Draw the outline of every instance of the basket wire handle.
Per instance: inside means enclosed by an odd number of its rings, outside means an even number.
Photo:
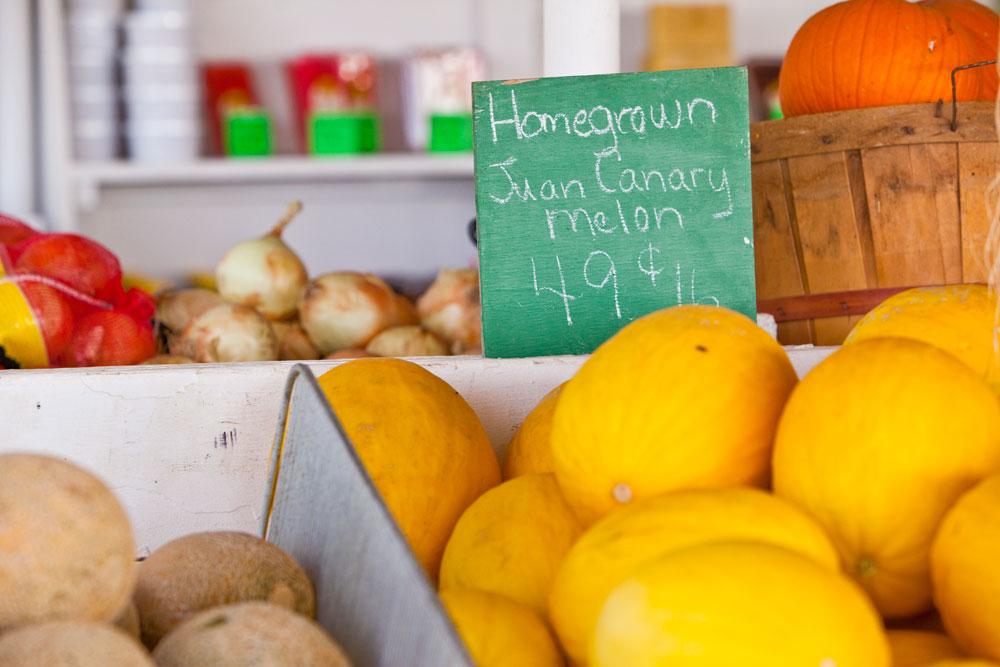
[[[953,133],[958,130],[958,122],[957,117],[958,113],[957,86],[956,76],[959,72],[971,69],[992,65],[996,65],[998,61],[994,59],[961,66],[954,68],[951,73],[952,103],[952,119],[950,128]]]

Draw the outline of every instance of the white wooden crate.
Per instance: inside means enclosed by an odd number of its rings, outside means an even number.
[[[270,363],[8,371],[0,372],[0,421],[5,427],[0,443],[0,452],[29,451],[56,455],[84,466],[104,479],[121,499],[134,522],[140,555],[178,536],[196,531],[225,529],[258,532],[273,443],[291,361]],[[479,415],[495,448],[500,452],[526,414],[545,393],[573,375],[584,357],[554,357],[506,360],[455,357],[416,360],[460,391]],[[829,348],[798,348],[788,351],[800,376],[829,354]],[[340,362],[315,362],[308,365],[317,376]]]

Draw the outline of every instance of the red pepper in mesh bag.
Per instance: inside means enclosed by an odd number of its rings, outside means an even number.
[[[138,289],[124,290],[120,265],[116,256],[103,246],[87,238],[72,234],[41,234],[13,218],[0,217],[0,368],[32,368],[60,364],[74,366],[119,365],[139,363],[155,353],[152,319],[156,309],[153,297]]]
[[[64,351],[70,340],[74,327],[74,316],[65,298],[58,288],[47,284],[8,276],[0,279],[0,368],[37,368],[46,367]]]
[[[18,247],[19,252],[13,266],[14,273],[43,276],[56,280],[83,294],[106,304],[117,304],[123,296],[122,273],[118,258],[103,246],[87,238],[73,234],[39,234],[24,242]],[[76,316],[81,317],[93,311],[95,305],[81,299],[73,299],[69,305]]]
[[[94,312],[84,317],[78,324],[62,358],[63,365],[72,367],[122,365],[130,365],[137,364],[153,356],[156,350],[152,326],[148,322],[140,321],[130,314],[117,310]]]
[[[40,233],[16,218],[0,214],[0,264],[0,268],[10,269],[13,263],[19,256],[20,248],[26,240]]]

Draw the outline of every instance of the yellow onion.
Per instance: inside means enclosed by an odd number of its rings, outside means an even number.
[[[439,337],[417,325],[408,325],[388,329],[380,333],[368,343],[366,351],[374,356],[389,357],[446,356],[449,352],[448,347]]]
[[[228,301],[253,307],[270,320],[285,320],[294,317],[301,293],[308,281],[308,275],[302,261],[284,242],[281,237],[283,231],[302,208],[301,202],[294,202],[282,220],[264,237],[244,241],[235,246],[226,253],[216,268],[216,280],[219,293]]]
[[[440,272],[434,282],[418,300],[416,306],[423,327],[439,336],[449,344],[453,354],[472,354],[481,353],[482,349],[481,309],[478,272],[473,269],[445,269]]]
[[[325,357],[326,360],[341,360],[359,358],[366,358],[375,356],[360,348],[348,348],[330,354]]]
[[[272,322],[272,327],[278,341],[278,359],[283,360],[315,360],[321,358],[319,352],[298,322]]]
[[[405,296],[398,294],[396,296],[396,317],[392,326],[398,326],[415,325],[420,323],[419,317],[413,302]]]
[[[193,359],[183,356],[166,354],[168,355],[158,355],[144,361],[139,365],[174,365],[195,363]]]
[[[399,300],[390,286],[374,275],[349,272],[336,272],[322,275],[312,281],[306,289],[299,305],[299,315],[301,323],[309,337],[323,355],[349,348],[362,348],[381,331],[395,325],[401,316]]]
[[[168,351],[173,350],[176,346],[178,336],[191,320],[209,309],[225,302],[216,291],[198,288],[171,289],[157,296],[157,305],[155,318],[161,349]]]
[[[178,346],[181,354],[203,363],[277,360],[278,343],[270,322],[254,309],[248,306],[230,303],[224,303],[209,310],[192,320],[184,330],[180,337]]]

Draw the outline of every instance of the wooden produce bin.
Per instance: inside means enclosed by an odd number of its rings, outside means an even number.
[[[751,125],[751,154],[758,310],[774,314],[779,322],[779,340],[785,344],[839,345],[860,316],[898,288],[986,281],[985,244],[989,228],[986,194],[997,168],[997,139],[992,102],[960,103],[954,132],[950,105],[935,104],[885,107],[803,116]]]

